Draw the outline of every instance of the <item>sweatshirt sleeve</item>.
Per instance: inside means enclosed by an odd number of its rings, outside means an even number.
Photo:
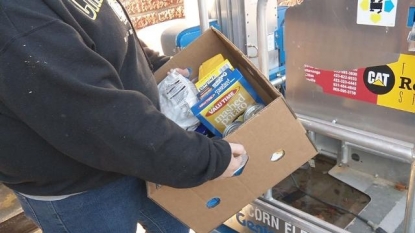
[[[86,45],[76,32],[69,27],[57,27],[49,26],[15,39],[0,51],[0,99],[16,116],[16,120],[22,121],[53,147],[65,155],[84,164],[98,169],[137,177],[148,181],[179,188],[195,187],[222,174],[229,164],[231,153],[230,146],[226,141],[218,139],[210,139],[198,133],[185,131],[163,115],[146,96],[140,92],[125,89],[116,69],[95,51]],[[39,155],[43,151],[34,151],[33,154]]]
[[[171,57],[169,56],[160,55],[160,53],[153,50],[146,45],[145,42],[139,39],[139,42],[143,48],[144,51],[146,56],[148,57],[149,61],[151,64],[153,72],[157,71],[160,67],[164,65]]]

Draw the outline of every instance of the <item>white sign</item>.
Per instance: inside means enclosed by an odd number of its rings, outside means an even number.
[[[301,228],[283,220],[259,208],[252,204],[250,204],[245,207],[242,210],[225,222],[225,225],[229,227],[238,232],[245,232],[268,233],[309,233],[306,231],[301,229]]]
[[[358,0],[357,13],[357,24],[394,27],[396,19],[396,12],[398,0]]]

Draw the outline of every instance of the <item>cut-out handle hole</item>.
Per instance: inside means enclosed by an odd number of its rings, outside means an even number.
[[[273,162],[279,161],[280,159],[284,157],[285,153],[286,152],[282,149],[278,149],[280,150],[276,150],[271,156],[270,160]]]
[[[219,205],[221,200],[220,199],[219,197],[215,197],[213,198],[208,201],[207,200],[206,207],[210,209],[215,207]]]

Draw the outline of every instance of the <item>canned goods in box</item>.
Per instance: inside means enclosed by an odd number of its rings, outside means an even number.
[[[235,131],[240,125],[242,125],[243,122],[239,121],[235,121],[233,122],[227,126],[226,127],[224,130],[223,135],[222,133],[223,137],[224,137]]]
[[[252,105],[248,107],[243,115],[243,120],[246,121],[256,114],[265,107],[263,104],[255,104],[253,105]]]

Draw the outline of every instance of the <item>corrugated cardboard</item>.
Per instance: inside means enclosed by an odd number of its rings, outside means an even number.
[[[286,177],[311,158],[317,153],[314,147],[307,137],[304,129],[279,93],[250,61],[225,37],[218,30],[210,29],[187,48],[178,54],[156,72],[156,79],[161,81],[169,69],[179,67],[189,67],[196,73],[200,64],[216,54],[221,53],[241,72],[268,105],[265,109],[245,123],[235,132],[226,137],[226,141],[244,144],[250,158],[241,176],[220,180],[210,181],[200,186],[189,189],[176,189],[165,186],[158,187],[154,184],[148,182],[148,196],[198,233],[208,232],[212,230],[262,194],[268,189]],[[271,162],[271,157],[273,153],[281,150],[285,150],[285,156],[277,162]],[[219,205],[210,209],[206,207],[207,202],[217,196],[221,201]]]

